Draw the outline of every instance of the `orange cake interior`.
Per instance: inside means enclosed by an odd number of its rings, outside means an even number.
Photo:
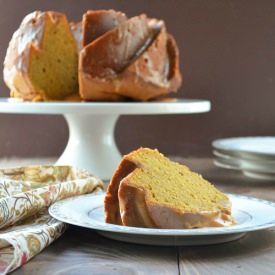
[[[45,94],[46,98],[57,99],[62,99],[69,94],[78,91],[77,69],[78,59],[78,55],[75,40],[72,35],[67,21],[65,17],[60,17],[58,24],[50,20],[45,26],[44,37],[41,44],[41,50],[33,49],[33,55],[30,60],[30,77],[37,88],[37,90],[42,90]]]

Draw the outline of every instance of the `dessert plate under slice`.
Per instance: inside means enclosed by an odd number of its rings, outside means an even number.
[[[237,225],[227,227],[192,229],[156,229],[131,227],[108,224],[104,222],[104,214],[103,205],[105,193],[93,194],[84,195],[63,200],[55,203],[49,208],[49,212],[53,217],[66,223],[93,229],[105,237],[116,240],[133,243],[152,245],[204,245],[222,243],[236,240],[244,236],[247,232],[269,228],[275,225],[275,203],[248,197],[235,195],[229,195],[232,202],[233,216],[237,222]]]

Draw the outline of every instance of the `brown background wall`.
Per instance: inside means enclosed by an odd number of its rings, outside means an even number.
[[[208,114],[156,116],[123,116],[119,119],[116,129],[116,137],[118,146],[122,154],[142,146],[155,147],[168,155],[195,156],[206,156],[211,155],[211,141],[218,138],[234,136],[261,135],[275,135],[275,1],[271,0],[146,0],[129,1],[125,0],[116,1],[52,0],[43,1],[35,0],[26,0],[22,1],[14,0],[0,0],[0,60],[4,60],[5,52],[12,34],[18,26],[25,15],[35,10],[54,10],[64,12],[71,21],[79,21],[83,13],[88,9],[107,9],[111,8],[123,11],[130,17],[145,12],[150,16],[166,20],[168,31],[174,35],[179,45],[181,56],[181,67],[184,78],[183,85],[177,97],[209,99],[212,104],[212,111]],[[67,141],[68,131],[65,121],[62,116],[32,115],[10,115],[0,114],[0,157],[8,156],[56,156],[62,153]],[[0,76],[0,97],[7,97],[9,92]]]

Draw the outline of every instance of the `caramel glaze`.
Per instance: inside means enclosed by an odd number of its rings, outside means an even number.
[[[6,84],[11,90],[14,95],[18,94],[25,100],[31,100],[37,95],[37,91],[34,88],[30,81],[27,73],[27,69],[29,64],[29,55],[32,50],[39,48],[42,38],[43,33],[41,30],[41,25],[43,25],[43,19],[40,12],[34,12],[25,17],[20,27],[13,35],[8,47],[6,56],[4,62],[4,80]]]
[[[73,35],[75,39],[77,46],[79,52],[82,48],[82,36],[83,38],[82,29],[82,22],[75,23],[71,22],[70,24],[70,28]]]
[[[127,20],[127,16],[123,13],[112,10],[98,10],[96,11],[90,10],[85,14],[84,13],[82,23],[83,27],[83,36],[82,45],[83,47],[87,45],[107,32],[111,30],[125,22]]]
[[[135,170],[136,166],[135,164],[127,160],[123,159],[120,164],[118,168],[114,174],[109,185],[108,184],[108,189],[104,200],[104,204],[106,217],[106,222],[115,224],[122,225],[122,221],[120,215],[120,210],[119,205],[118,196],[117,196],[120,183],[121,180],[133,171]]]
[[[184,229],[211,227],[220,227],[230,225],[232,225],[232,220],[230,211],[225,210],[224,212],[217,209],[212,211],[180,212],[166,205],[159,205],[153,204],[146,200],[146,195],[147,191],[143,189],[135,187],[128,183],[126,179],[121,181],[118,192],[118,197],[121,219],[123,225],[139,227],[174,229],[179,229],[186,228]]]
[[[79,75],[80,95],[85,100],[106,100],[110,101],[121,100],[128,98],[140,101],[146,101],[166,94],[172,91],[177,91],[181,84],[182,79],[179,69],[179,54],[177,46],[172,36],[167,33],[164,22],[156,19],[149,19],[143,14],[127,20],[111,30],[100,36],[84,47],[80,53],[79,62]]]

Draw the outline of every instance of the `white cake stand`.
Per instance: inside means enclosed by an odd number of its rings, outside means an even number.
[[[102,179],[107,180],[111,177],[121,159],[121,155],[117,148],[114,138],[114,133],[115,125],[119,115],[146,115],[169,114],[186,114],[208,112],[211,106],[209,101],[203,100],[179,99],[175,102],[148,102],[144,103],[138,102],[99,102],[34,102],[23,102],[6,98],[0,99],[0,113],[35,114],[59,114],[64,116],[67,122],[69,130],[69,138],[68,143],[63,153],[57,161],[56,165],[71,165],[84,168],[94,173]]]

